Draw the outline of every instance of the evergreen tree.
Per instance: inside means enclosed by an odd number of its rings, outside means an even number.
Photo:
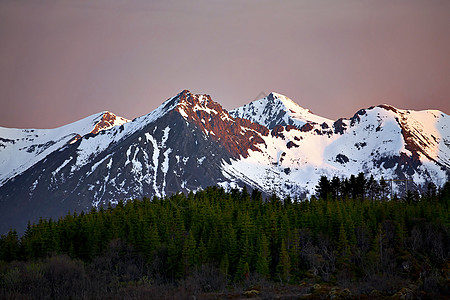
[[[283,240],[281,245],[280,252],[280,257],[279,262],[277,268],[277,272],[280,278],[284,281],[289,281],[290,279],[290,259],[288,250],[286,246],[285,240]]]
[[[258,252],[256,266],[256,272],[264,277],[268,277],[270,273],[269,264],[270,253],[269,250],[269,245],[266,237],[264,233],[262,233],[258,241]]]
[[[341,195],[341,183],[340,179],[336,176],[333,176],[333,177],[330,184],[331,195],[333,199],[338,199]]]
[[[186,197],[181,193],[168,197],[129,201],[107,209],[92,210],[86,213],[70,213],[56,221],[42,219],[35,224],[29,223],[25,233],[20,239],[14,230],[0,237],[0,282],[10,261],[20,259],[41,262],[54,253],[70,255],[70,260],[82,259],[84,265],[105,268],[98,271],[98,277],[113,276],[116,283],[149,280],[176,283],[177,280],[201,271],[203,263],[218,268],[227,278],[242,281],[255,272],[266,278],[279,279],[283,282],[303,278],[309,271],[327,281],[353,279],[357,280],[368,274],[375,274],[381,278],[387,274],[393,278],[410,279],[410,274],[415,274],[411,280],[417,280],[423,266],[438,274],[448,259],[450,217],[449,210],[450,182],[434,194],[425,194],[422,201],[370,201],[383,195],[372,191],[375,181],[372,177],[367,180],[365,191],[358,189],[357,183],[366,180],[360,175],[341,179],[334,177],[331,182],[331,189],[326,199],[318,199],[313,196],[310,200],[292,202],[288,196],[283,203],[276,195],[263,202],[259,192],[252,192],[251,197],[245,190],[228,193],[218,187],[208,188]],[[339,193],[334,189],[340,181]],[[356,196],[352,199],[346,191]]]
[[[388,196],[389,192],[388,191],[388,185],[384,178],[382,177],[380,180],[379,187],[380,185],[380,190],[381,198],[384,200],[386,200]]]
[[[375,200],[379,199],[380,195],[380,186],[376,180],[374,178],[372,174],[367,182],[367,197],[372,200]]]
[[[354,198],[359,198],[362,200],[365,198],[366,194],[366,180],[363,172],[360,172],[357,177],[355,183],[354,189],[355,193],[354,194]]]
[[[321,176],[320,180],[317,186],[316,187],[316,195],[318,198],[326,200],[327,199],[329,194],[332,192],[331,185],[327,177],[325,176]]]
[[[4,261],[8,262],[19,259],[20,248],[19,239],[17,233],[15,229],[11,229],[6,236],[2,236],[0,239],[0,260],[4,260]]]
[[[182,254],[183,272],[185,277],[188,274],[197,263],[197,259],[196,242],[193,236],[192,231],[190,231],[184,243]]]
[[[339,230],[339,237],[337,246],[337,250],[340,256],[344,257],[342,258],[347,258],[350,254],[350,250],[349,243],[347,238],[347,234],[344,227],[343,223],[341,223]]]

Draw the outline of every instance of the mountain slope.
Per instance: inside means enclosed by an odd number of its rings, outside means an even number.
[[[0,185],[9,179],[25,171],[37,162],[41,160],[54,151],[62,147],[68,143],[72,143],[89,133],[97,133],[115,126],[123,124],[130,121],[124,118],[119,117],[110,112],[102,112],[85,118],[76,122],[54,129],[17,129],[0,127]]]
[[[330,120],[313,114],[307,109],[303,108],[286,96],[273,92],[266,97],[249,103],[243,106],[230,111],[230,116],[247,119],[271,129],[278,125],[293,125],[299,128],[308,123],[323,124],[321,123],[329,124],[333,122]]]
[[[266,128],[242,119],[234,119],[208,96],[192,94],[188,91],[184,91],[174,97],[169,99],[153,112],[127,123],[102,131],[97,134],[89,134],[53,152],[20,175],[13,178],[0,187],[0,207],[2,211],[9,212],[0,222],[0,229],[4,230],[17,219],[36,221],[40,216],[57,217],[69,210],[84,210],[94,206],[116,203],[120,199],[140,198],[153,195],[162,196],[173,193],[193,191],[225,181],[221,168],[221,163],[230,163],[230,158],[246,157],[249,149],[258,149],[254,146],[262,141],[261,136],[269,133]],[[21,229],[26,224],[22,220]]]
[[[229,113],[207,95],[195,95],[186,90],[166,101],[154,111],[119,126],[98,116],[80,121],[83,126],[67,125],[70,130],[54,129],[51,135],[42,130],[34,141],[20,140],[23,153],[30,153],[20,172],[7,163],[0,165],[3,180],[0,184],[0,232],[5,232],[11,225],[23,231],[28,220],[35,222],[40,216],[57,218],[70,210],[85,210],[125,199],[169,195],[173,193],[195,191],[211,185],[219,185],[227,189],[244,185],[262,190],[266,195],[276,193],[280,196],[303,196],[312,194],[321,175],[345,177],[362,172],[377,178],[414,180],[414,188],[421,189],[431,180],[441,186],[449,177],[450,151],[450,117],[440,111],[424,111],[420,112],[401,110],[386,105],[360,110],[350,119],[340,119],[334,122],[314,115],[282,95],[274,94]],[[43,151],[25,151],[37,143],[43,141],[57,141]],[[2,140],[6,150],[15,143]],[[36,133],[25,130],[10,129],[25,134]],[[400,194],[403,190],[400,184],[394,187]],[[95,130],[103,124],[103,130]]]
[[[238,178],[267,192],[275,191],[279,194],[311,194],[321,175],[345,177],[362,172],[376,178],[413,180],[416,189],[423,189],[427,182],[434,182],[440,185],[444,184],[449,175],[450,133],[450,117],[440,111],[428,111],[416,112],[397,109],[384,105],[360,111],[349,120],[340,119],[331,126],[309,122],[298,128],[291,126],[275,126],[264,142],[269,146],[263,154],[251,152],[248,158],[233,161],[231,165],[224,166],[230,180]],[[403,187],[397,186],[397,192],[404,192]]]

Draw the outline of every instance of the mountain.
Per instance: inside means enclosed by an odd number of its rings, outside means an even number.
[[[415,187],[421,189],[430,181],[441,185],[449,178],[450,160],[450,117],[439,111],[417,111],[400,110],[386,104],[358,111],[352,118],[333,121],[315,115],[280,94],[272,93],[265,98],[228,112],[206,95],[195,95],[185,89],[148,114],[130,121],[116,117],[106,120],[96,115],[56,129],[40,130],[1,129],[0,166],[0,232],[5,232],[12,226],[23,232],[28,219],[35,223],[39,217],[57,218],[69,211],[79,211],[116,203],[122,199],[163,196],[179,192],[189,193],[212,185],[218,185],[228,189],[245,185],[251,189],[257,188],[267,195],[275,192],[282,197],[311,195],[321,175],[346,177],[361,172],[378,178],[414,180]],[[8,160],[15,151],[25,158],[22,164],[16,163],[20,159]]]
[[[307,123],[315,123],[320,124],[324,123],[328,124],[333,123],[333,121],[313,114],[307,109],[303,108],[286,96],[273,92],[265,98],[252,102],[229,112],[231,116],[247,119],[267,127],[267,128],[271,129],[278,125],[293,125],[299,128]]]
[[[266,141],[267,147],[263,154],[250,151],[249,157],[234,161],[224,169],[231,175],[230,180],[234,177],[245,177],[258,188],[265,191],[272,190],[280,194],[291,194],[311,193],[322,175],[344,177],[361,172],[376,178],[411,180],[415,188],[422,191],[429,181],[442,185],[448,180],[450,167],[450,117],[439,111],[428,110],[419,112],[399,109],[385,105],[360,110],[350,119],[340,119],[334,122],[325,121],[320,124],[318,118],[303,116],[300,122],[287,112],[287,123],[296,125],[283,126],[277,125],[272,128],[270,136]],[[261,124],[267,124],[267,116],[263,113],[259,115],[256,109],[251,120]],[[255,101],[259,104],[267,105],[271,100],[270,95],[266,99]],[[235,115],[246,110],[239,107],[231,113]],[[405,191],[397,184],[397,192]],[[253,166],[257,166],[257,171],[252,173]]]
[[[72,143],[89,133],[96,134],[102,130],[106,130],[112,127],[123,124],[129,121],[110,112],[105,111],[85,118],[76,122],[54,129],[17,129],[0,127],[0,185],[9,179],[23,172],[48,155],[68,143]]]

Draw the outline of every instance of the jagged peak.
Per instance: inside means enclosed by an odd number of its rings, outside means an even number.
[[[162,110],[167,112],[180,106],[191,106],[193,107],[197,105],[204,106],[208,106],[209,104],[220,105],[213,101],[210,95],[204,94],[195,94],[190,91],[186,89],[176,95],[166,100],[158,109],[162,109]]]
[[[209,114],[217,114],[222,115],[226,118],[230,118],[228,112],[218,103],[212,100],[211,96],[206,94],[193,94],[188,90],[184,90],[175,97],[172,107],[182,115],[187,120],[193,112],[204,111]]]
[[[288,97],[276,92],[272,92],[268,95],[261,99],[253,101],[243,106],[230,111],[230,114],[235,117],[245,118],[271,128],[277,125],[293,125],[299,128],[307,123],[315,123],[319,124],[326,123],[332,124],[331,120],[315,115],[309,110],[304,108]]]
[[[105,130],[111,128],[115,126],[119,126],[130,121],[128,119],[118,116],[115,114],[111,112],[107,111],[103,111],[99,116],[94,122],[94,127],[90,133],[96,134],[97,133],[103,130]]]
[[[313,114],[309,109],[303,107],[290,98],[282,94],[274,92],[271,92],[266,98],[270,101],[275,101],[277,100],[281,102],[287,110],[291,111],[292,113]]]
[[[273,101],[278,100],[282,102],[284,103],[282,104],[294,105],[300,108],[305,109],[302,107],[297,103],[288,97],[282,94],[275,92],[271,92],[266,98],[268,99],[266,100]]]
[[[251,106],[262,105],[266,107],[274,106],[284,110],[289,114],[294,116],[296,114],[300,114],[304,116],[308,114],[314,115],[309,109],[303,107],[290,98],[280,93],[274,92],[273,91],[265,97],[251,102],[247,104],[242,107],[235,109],[237,110],[246,107]]]
[[[192,93],[188,90],[184,90],[176,96],[178,96],[178,104],[182,104],[182,103],[190,105],[195,105],[199,104],[204,105],[208,105],[209,102],[215,103],[211,98],[211,96],[206,94],[196,94]]]

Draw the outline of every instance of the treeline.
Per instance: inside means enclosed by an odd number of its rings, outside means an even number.
[[[445,190],[445,186],[442,190],[438,190],[437,186],[433,182],[429,182],[424,186],[416,187],[412,181],[407,179],[401,180],[386,180],[382,177],[378,182],[372,175],[367,179],[362,171],[357,176],[352,175],[348,178],[342,178],[335,176],[330,179],[322,175],[316,188],[316,194],[318,198],[327,199],[360,199],[381,200],[391,199],[394,200],[402,200],[407,202],[425,200],[425,201],[436,200],[442,198],[440,194]],[[403,195],[403,199],[399,198],[398,193],[394,191],[396,189]],[[418,193],[420,189],[424,192],[422,194]]]
[[[450,182],[440,190],[421,197],[415,201],[375,201],[367,194],[334,194],[334,190],[326,190],[325,180],[332,186],[334,181],[322,178],[318,186],[318,198],[301,201],[289,198],[281,199],[274,195],[264,201],[259,191],[235,190],[227,192],[218,187],[210,187],[197,193],[177,194],[167,197],[120,202],[114,207],[94,209],[87,213],[71,213],[57,220],[41,220],[36,224],[29,224],[25,233],[21,238],[14,229],[0,238],[0,297],[33,293],[58,298],[59,293],[65,293],[63,297],[85,298],[89,295],[80,294],[80,290],[87,290],[96,298],[117,296],[124,288],[149,289],[161,284],[173,284],[177,286],[191,277],[200,282],[197,289],[204,291],[215,290],[237,282],[244,282],[255,278],[286,283],[297,283],[306,279],[350,288],[357,294],[368,294],[376,290],[386,294],[393,293],[401,287],[411,283],[428,295],[449,293],[450,251]],[[61,288],[66,279],[79,288]],[[41,292],[30,292],[34,286]],[[54,274],[69,274],[62,277]],[[156,295],[154,291],[148,297]]]

